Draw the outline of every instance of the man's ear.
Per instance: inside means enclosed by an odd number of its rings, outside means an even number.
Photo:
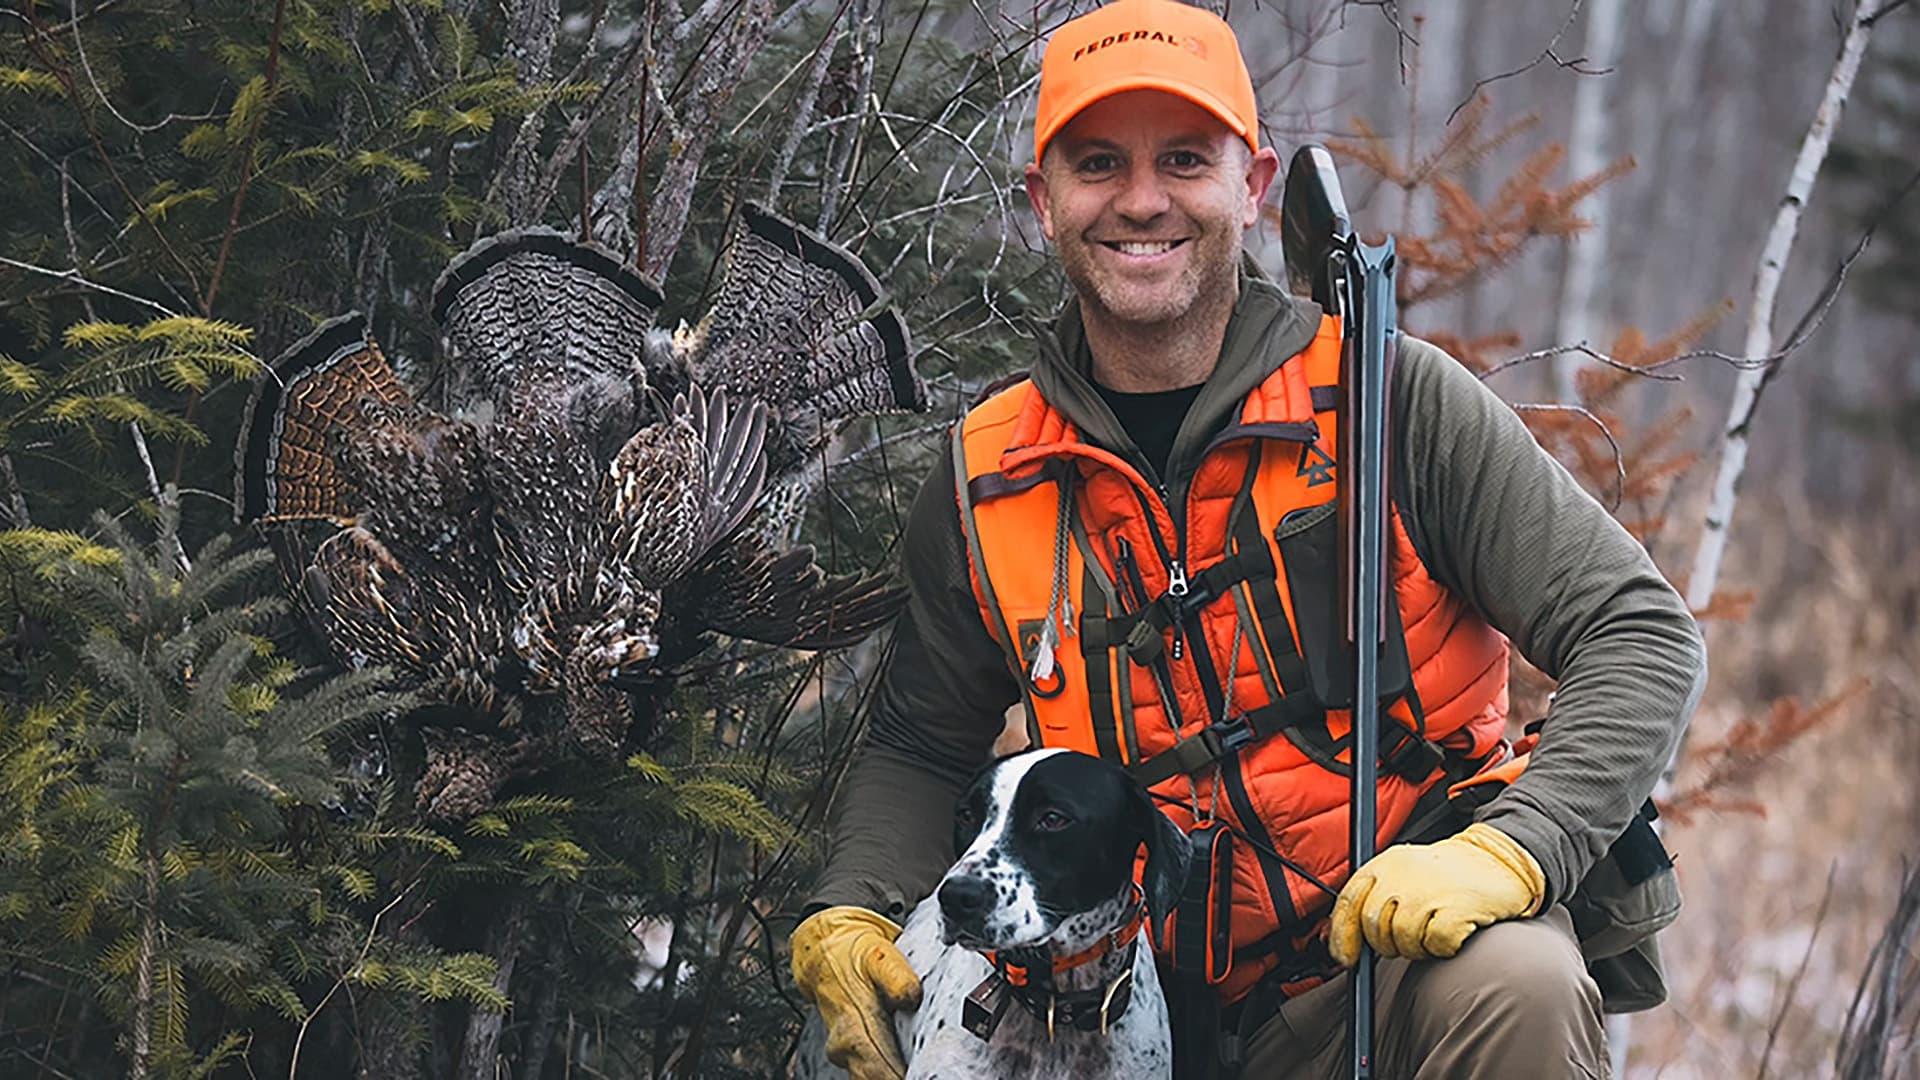
[[[1191,859],[1190,846],[1185,835],[1171,818],[1154,805],[1150,793],[1136,784],[1134,790],[1148,854],[1142,884],[1149,916],[1155,926],[1160,924],[1177,903],[1184,888]]]
[[[1050,212],[1047,181],[1039,163],[1029,163],[1025,166],[1024,175],[1026,191],[1032,209],[1043,234],[1050,243],[1053,239],[1054,235]]]
[[[1280,164],[1277,152],[1271,147],[1263,147],[1251,154],[1247,164],[1247,201],[1243,224],[1244,228],[1251,228],[1258,223],[1260,207],[1264,204],[1271,187],[1278,175]]]

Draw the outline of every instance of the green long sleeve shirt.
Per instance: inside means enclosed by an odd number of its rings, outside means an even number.
[[[1549,904],[1568,895],[1619,834],[1651,790],[1705,685],[1705,648],[1695,622],[1642,547],[1536,443],[1516,414],[1471,373],[1429,342],[1403,337],[1392,385],[1394,495],[1417,551],[1437,583],[1470,601],[1527,659],[1559,682],[1540,741],[1525,774],[1476,814],[1523,844],[1545,871]],[[988,759],[1006,709],[1019,699],[1018,683],[982,621],[969,580],[950,457],[943,456],[916,497],[900,551],[910,595],[863,743],[835,807],[830,851],[811,905],[856,904],[899,919],[935,886],[953,858],[951,812],[962,786]],[[1179,497],[1204,445],[1252,388],[1309,342],[1321,312],[1255,274],[1245,274],[1219,360],[1176,437],[1166,476]],[[1090,360],[1075,307],[1068,306],[1032,373],[1036,386],[1089,440],[1146,466],[1090,381]]]

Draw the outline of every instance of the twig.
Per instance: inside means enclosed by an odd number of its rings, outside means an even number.
[[[1465,97],[1448,115],[1446,123],[1451,124],[1461,111],[1469,105],[1483,88],[1495,82],[1517,76],[1549,60],[1558,66],[1580,75],[1597,76],[1611,73],[1612,68],[1597,69],[1585,66],[1588,62],[1584,56],[1569,60],[1562,58],[1557,51],[1557,45],[1578,16],[1583,0],[1574,0],[1567,16],[1544,48],[1533,60],[1515,69],[1479,79],[1468,92]]]
[[[73,282],[84,287],[136,303],[168,316],[178,317],[179,313],[155,301],[89,280],[76,269],[59,270],[40,266],[0,256],[0,264],[49,277]]]
[[[1626,363],[1594,349],[1584,342],[1552,346],[1511,357],[1491,365],[1478,374],[1483,381],[1509,369],[1540,360],[1569,353],[1582,353],[1598,362],[1621,371],[1657,380],[1675,382],[1682,381],[1682,376],[1675,374],[1663,374],[1653,370],[1653,365],[1637,365]],[[1729,356],[1727,360],[1738,366],[1746,362]],[[1688,356],[1712,355],[1704,352],[1688,354]]]
[[[100,85],[88,59],[77,17],[65,25],[71,30],[76,51],[87,80],[95,95],[111,114],[124,125],[139,135],[161,130],[174,121],[205,121],[218,118],[218,111],[195,115],[187,115],[171,113],[156,123],[144,125],[129,119],[117,109],[104,89]]]
[[[1806,971],[1817,939],[1824,922],[1833,891],[1838,860],[1831,863],[1822,897],[1815,914],[1812,928],[1806,948],[1794,973],[1788,983],[1779,1008],[1768,1030],[1768,1035],[1758,1069],[1757,1080],[1765,1080],[1770,1056],[1786,1016],[1797,995],[1797,990]]]
[[[109,154],[70,70],[57,62],[46,46],[47,29],[30,10],[26,18],[33,30],[22,36],[36,59],[60,81],[80,118],[82,125],[97,156],[123,198],[143,224],[147,226],[169,259],[196,293],[200,291],[198,278],[188,263],[181,257],[146,206],[131,190]]]
[[[1580,405],[1536,403],[1517,403],[1510,406],[1516,411],[1567,412],[1581,415],[1590,421],[1599,429],[1611,448],[1614,456],[1616,487],[1609,511],[1618,510],[1624,498],[1624,489],[1626,474],[1622,452],[1607,424],[1591,411]]]
[[[134,447],[144,469],[150,494],[157,505],[166,506],[169,497],[159,484],[146,437],[138,421],[129,421],[128,427]],[[76,234],[73,224],[69,193],[72,186],[69,171],[64,160],[60,164],[60,202],[63,226],[68,248],[69,259],[77,274],[82,268]],[[191,572],[192,564],[176,533],[170,533],[166,538],[170,554],[183,572]],[[88,321],[97,322],[98,317],[90,295],[82,293],[81,302]],[[11,460],[7,464],[11,479]],[[177,503],[177,491],[172,497]]]
[[[1420,43],[1417,38],[1404,27],[1395,0],[1345,0],[1340,9],[1344,25],[1344,12],[1347,7],[1377,7],[1395,33],[1396,62],[1403,85],[1407,82],[1409,70],[1406,54],[1406,45],[1411,44],[1418,50]]]
[[[1911,977],[1905,974],[1916,924],[1920,926],[1920,868],[1902,865],[1901,887],[1884,931],[1873,948],[1849,1006],[1836,1053],[1836,1076],[1844,1080],[1878,1080],[1885,1075],[1887,1044],[1905,1003],[1899,995],[1912,992]]]
[[[241,173],[214,268],[202,300],[202,312],[210,318],[250,184],[258,133],[267,113],[271,109],[278,78],[279,58],[284,22],[286,0],[276,0],[274,18],[265,70],[265,97],[249,126],[241,157]]]
[[[1920,187],[1920,171],[1916,171],[1880,206],[1847,255],[1840,262],[1789,333],[1785,345],[1764,356],[1738,356],[1711,349],[1690,350],[1648,364],[1629,364],[1594,349],[1586,343],[1553,346],[1508,358],[1488,367],[1479,376],[1483,381],[1511,367],[1570,352],[1581,353],[1618,370],[1660,381],[1682,381],[1682,376],[1661,374],[1659,370],[1692,359],[1715,359],[1736,370],[1765,370],[1764,379],[1771,379],[1782,361],[1801,348],[1824,323],[1837,301],[1853,264],[1865,253],[1878,229],[1913,190]]]
[[[320,1001],[307,1014],[300,1025],[292,1052],[288,1073],[289,1080],[297,1080],[297,1068],[305,1035],[313,1020],[345,984],[349,975],[363,963],[375,939],[381,919],[395,907],[401,903],[418,883],[418,880],[409,884],[374,916],[371,922],[363,945],[353,964],[343,971]]]

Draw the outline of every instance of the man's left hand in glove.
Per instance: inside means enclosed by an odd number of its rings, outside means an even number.
[[[1538,862],[1516,841],[1491,825],[1476,823],[1459,833],[1432,844],[1391,846],[1358,869],[1339,894],[1331,918],[1329,946],[1335,959],[1349,968],[1358,960],[1362,936],[1380,956],[1416,959],[1453,957],[1473,932],[1491,923],[1536,915],[1545,897],[1546,882]]]

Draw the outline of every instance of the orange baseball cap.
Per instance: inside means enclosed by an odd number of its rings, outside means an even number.
[[[1256,152],[1258,148],[1257,108],[1250,76],[1234,33],[1225,20],[1207,10],[1173,0],[1117,0],[1063,24],[1049,39],[1043,58],[1035,125],[1035,162],[1040,160],[1049,141],[1078,113],[1101,99],[1129,90],[1152,89],[1176,94],[1213,113]]]

